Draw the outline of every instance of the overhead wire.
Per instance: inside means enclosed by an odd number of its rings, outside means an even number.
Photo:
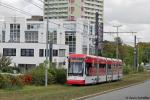
[[[35,6],[41,9],[43,9],[43,8],[36,4],[32,1],[24,0],[26,2],[30,3]]]
[[[14,10],[23,14],[26,15],[32,16],[32,14],[23,10],[20,9],[8,4],[0,2],[0,5],[9,9]],[[49,21],[49,22],[59,26],[63,26],[63,28],[70,30],[74,30],[74,29],[66,27],[62,25],[56,23],[52,21]],[[83,33],[83,31],[75,31],[78,32]],[[41,7],[39,7],[40,8],[41,10]],[[42,9],[42,10],[43,10],[44,9]]]
[[[32,14],[26,11],[20,9],[8,4],[0,2],[1,6],[8,8],[12,10],[15,10],[25,15],[29,15],[32,16]],[[37,6],[37,5],[26,0],[23,0],[30,3],[42,10],[44,9],[42,8],[39,6]],[[61,25],[52,21],[48,21],[56,25],[61,26]],[[75,30],[74,29],[66,27],[62,25],[65,29],[71,30]],[[45,3],[45,2],[41,0],[37,0],[44,3]],[[84,32],[82,31],[76,31],[82,33]],[[81,23],[76,23],[79,24]],[[83,24],[82,23],[82,25],[83,25]],[[106,34],[106,33],[105,32],[105,34]],[[108,32],[108,34],[109,34],[109,33]]]
[[[0,6],[2,6],[12,10],[14,10],[21,13],[25,15],[32,15],[30,13],[20,9],[8,4],[1,2],[0,1]]]

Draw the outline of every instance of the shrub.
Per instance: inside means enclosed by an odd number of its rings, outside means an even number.
[[[24,85],[30,85],[32,81],[32,76],[27,74],[23,75],[20,75],[19,77]]]
[[[0,73],[0,90],[3,86],[3,84],[4,78]]]
[[[0,88],[3,89],[19,89],[23,87],[23,84],[21,80],[18,76],[6,75],[0,75]]]
[[[8,76],[4,75],[1,75],[1,79],[2,79],[0,83],[1,83],[0,88],[3,89],[11,89],[12,87],[12,83],[10,79],[9,80]]]
[[[126,74],[124,75],[128,74],[132,71],[130,67],[128,66],[124,66],[123,69],[123,74]]]
[[[24,85],[20,77],[18,76],[12,76],[10,75],[9,77],[11,81],[12,87],[10,88],[14,89],[18,88],[22,88]]]
[[[66,70],[64,69],[56,69],[56,82],[59,84],[64,84],[66,81]]]
[[[64,84],[66,81],[66,70],[64,69],[51,68],[47,71],[52,74],[54,79],[54,83],[60,84]]]
[[[32,77],[32,81],[30,82],[34,85],[44,85],[45,83],[45,68],[41,67],[36,67],[38,68],[33,69],[27,73],[27,75],[31,75]],[[48,84],[50,84],[54,83],[54,79],[52,74],[50,73],[48,73]]]
[[[53,77],[54,81],[53,79],[53,83],[57,83],[56,79],[57,75],[56,77],[57,73],[57,69],[55,68],[50,67],[52,68],[48,69],[48,73],[51,73]]]

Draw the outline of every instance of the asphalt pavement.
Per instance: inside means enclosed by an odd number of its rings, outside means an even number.
[[[138,85],[133,86],[119,90],[114,91],[109,93],[104,94],[90,98],[86,99],[87,100],[150,100],[150,81],[147,81],[143,83]]]

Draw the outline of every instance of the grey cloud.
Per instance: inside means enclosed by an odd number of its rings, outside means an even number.
[[[150,24],[150,15],[149,11],[150,13],[150,8],[149,3],[150,5],[150,0],[119,0],[123,2],[120,2],[120,4],[116,4],[113,2],[117,0],[105,0],[105,19],[111,21],[115,19],[116,19],[121,22],[126,23],[130,23],[134,24],[138,23],[145,24]]]
[[[42,3],[37,0],[11,0],[13,1],[7,0],[1,0],[1,2],[6,3],[15,7],[19,9],[23,10],[32,14],[33,15],[42,15],[43,13],[42,14],[43,11],[33,5],[34,4],[32,4],[28,2],[33,2],[42,7],[43,6]],[[4,10],[0,10],[0,16],[8,17],[9,16],[16,16],[31,17],[29,15],[23,14],[18,12],[14,10],[11,10],[7,8],[0,5],[0,8]]]

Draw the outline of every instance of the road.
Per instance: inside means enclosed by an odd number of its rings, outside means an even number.
[[[138,85],[133,86],[119,90],[104,94],[97,96],[87,99],[85,100],[150,100],[150,81],[147,81],[143,83]]]

